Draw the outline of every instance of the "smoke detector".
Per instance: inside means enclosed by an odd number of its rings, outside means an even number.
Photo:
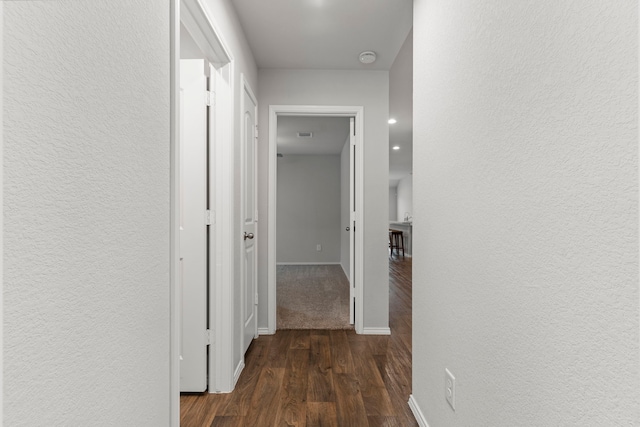
[[[374,62],[375,62],[377,56],[376,56],[375,52],[371,51],[365,51],[359,54],[359,61],[364,64],[370,64]]]

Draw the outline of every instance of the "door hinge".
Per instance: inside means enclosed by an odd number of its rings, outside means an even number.
[[[211,225],[215,224],[215,212],[210,210],[206,210],[205,217],[205,225]]]
[[[258,136],[258,125],[255,125],[255,137],[257,140]]]
[[[258,300],[259,298],[257,292],[255,295],[254,301],[256,305],[258,304]]]
[[[214,336],[215,338],[213,331],[212,331],[209,329],[208,328],[205,332],[205,337],[206,345],[213,345],[214,343]]]
[[[214,102],[214,96],[213,92],[209,91],[205,91],[205,104],[208,106],[213,106]]]

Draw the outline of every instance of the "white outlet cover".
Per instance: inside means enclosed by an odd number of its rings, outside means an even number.
[[[455,412],[455,376],[445,367],[445,396],[446,400]]]

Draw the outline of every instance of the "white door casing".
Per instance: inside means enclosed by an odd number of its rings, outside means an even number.
[[[203,392],[207,387],[207,341],[206,337],[207,321],[207,257],[206,224],[205,220],[207,192],[207,111],[205,100],[207,84],[206,69],[208,65],[205,60],[191,59],[180,61],[180,136],[179,221],[179,247],[180,253],[179,274],[182,302],[180,357],[180,390],[187,392]]]
[[[257,238],[257,228],[256,224],[258,220],[257,209],[257,99],[246,81],[242,75],[241,138],[242,143],[241,152],[241,226],[242,234],[241,281],[242,291],[241,291],[243,331],[242,344],[242,355],[246,352],[251,342],[257,335]]]
[[[239,337],[234,337],[235,323],[233,298],[234,268],[235,263],[234,250],[236,237],[233,232],[235,215],[233,202],[234,198],[233,159],[233,109],[232,70],[231,63],[218,68],[211,67],[211,86],[213,100],[210,115],[210,122],[214,124],[210,153],[210,203],[214,223],[211,227],[209,244],[210,260],[210,307],[209,320],[215,343],[209,350],[209,393],[232,391],[237,379],[233,353],[233,343],[239,341]]]
[[[172,131],[171,180],[171,224],[171,297],[171,426],[179,426],[180,406],[180,356],[182,341],[182,289],[180,285],[180,186],[181,174],[180,77],[180,34],[182,25],[188,31],[206,60],[211,66],[210,89],[213,93],[209,117],[213,130],[209,136],[210,145],[209,154],[210,173],[209,178],[211,220],[209,246],[209,324],[211,332],[205,336],[211,343],[208,364],[208,388],[210,393],[233,391],[236,378],[233,360],[234,343],[241,339],[233,334],[237,319],[234,315],[234,271],[236,267],[236,234],[232,232],[238,214],[234,206],[234,132],[233,125],[236,112],[233,93],[234,81],[234,60],[213,18],[202,0],[171,0],[171,7],[171,95],[172,104],[171,127]]]
[[[355,161],[356,157],[355,118],[351,116],[350,121],[349,146],[349,226],[347,231],[349,232],[349,273],[350,295],[349,304],[350,324],[355,324],[355,303],[356,299],[355,278],[355,242],[356,220],[356,203],[355,199],[356,193],[356,172]]]
[[[267,310],[267,327],[259,329],[261,334],[275,334],[277,318],[276,289],[276,256],[277,250],[276,246],[277,154],[277,116],[315,116],[348,117],[354,118],[353,123],[351,143],[350,174],[353,180],[350,186],[350,197],[355,206],[350,212],[353,233],[350,254],[350,298],[352,307],[350,308],[356,333],[360,334],[364,332],[363,306],[363,255],[364,251],[363,230],[362,224],[364,199],[363,194],[364,124],[364,108],[360,106],[318,106],[296,105],[269,105],[269,126],[268,219],[267,284],[268,305]]]

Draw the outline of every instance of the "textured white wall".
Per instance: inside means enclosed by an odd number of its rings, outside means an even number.
[[[397,187],[390,187],[389,190],[389,220],[392,221],[396,221],[397,217]]]
[[[340,213],[340,239],[341,245],[340,262],[346,276],[349,277],[350,261],[350,250],[349,233],[345,229],[350,226],[350,206],[349,202],[350,196],[350,139],[347,137],[340,156],[340,198],[341,202]]]
[[[340,155],[286,155],[278,159],[277,196],[277,263],[340,263],[340,210],[341,206],[340,193]],[[316,250],[316,244],[321,244],[321,251]]]
[[[261,69],[259,73],[259,125],[260,129],[259,148],[259,209],[261,213],[259,227],[260,238],[259,245],[259,301],[267,301],[267,241],[268,171],[268,105],[327,105],[364,106],[364,143],[366,147],[364,154],[364,247],[364,328],[388,328],[388,255],[387,248],[388,232],[388,198],[380,196],[388,186],[388,72],[380,71],[291,70]],[[267,328],[267,306],[259,307],[259,327]]]
[[[169,1],[94,0],[88,1],[4,2],[4,305],[4,426],[101,425],[161,426],[169,424],[169,316],[170,312],[169,243],[169,176],[170,132]]]
[[[233,72],[232,81],[234,96],[234,107],[238,113],[234,114],[234,169],[235,173],[234,180],[235,197],[234,204],[234,212],[238,213],[234,223],[234,235],[239,237],[236,241],[234,253],[237,254],[234,269],[234,313],[235,317],[234,326],[234,347],[233,364],[237,367],[243,360],[241,337],[243,332],[242,325],[243,325],[241,305],[240,262],[242,258],[242,239],[240,211],[240,185],[241,157],[240,153],[241,143],[241,117],[240,113],[242,92],[241,75],[245,78],[252,90],[257,94],[257,69],[254,59],[231,0],[203,0],[202,2],[209,12],[209,16],[213,21],[214,28],[218,31],[222,41],[230,52],[233,63],[232,68]],[[258,234],[257,239],[262,238]]]
[[[414,108],[415,163],[423,165],[414,171],[415,189],[413,393],[430,426],[626,426],[639,425],[638,316],[638,5],[636,1],[601,2],[417,0],[414,4],[415,103]],[[444,368],[449,368],[457,378],[456,412],[451,411],[444,398]]]
[[[411,218],[413,215],[413,175],[410,174],[401,179],[398,184],[397,189],[397,221],[404,221],[405,217],[408,214]]]

